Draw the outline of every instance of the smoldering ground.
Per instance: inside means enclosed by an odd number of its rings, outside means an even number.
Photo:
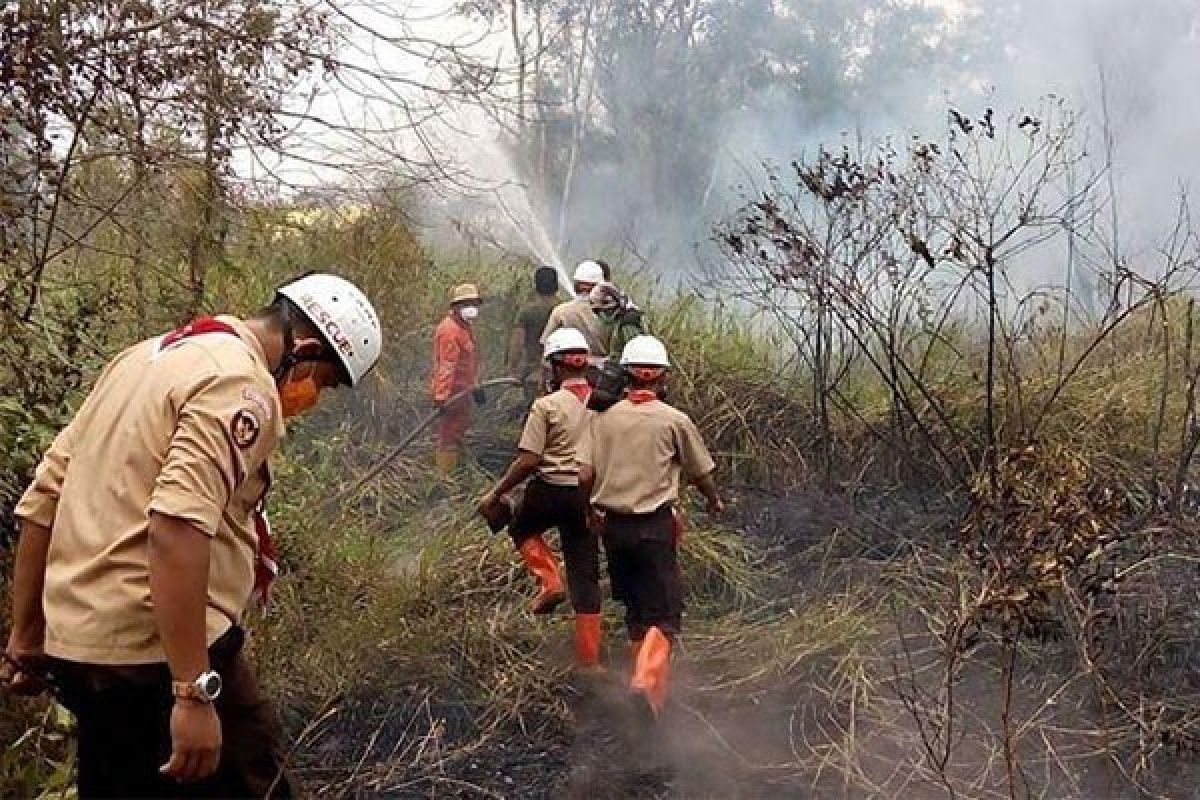
[[[528,587],[504,542],[475,531],[468,489],[408,501],[405,514],[413,531],[459,531],[443,543],[393,530],[421,552],[404,563],[404,581],[415,584],[414,604],[388,622],[373,680],[348,686],[333,716],[298,716],[293,723],[302,734],[297,758],[305,777],[333,796],[820,798],[1010,798],[1004,761],[1004,714],[1009,714],[1022,797],[1069,798],[1132,797],[1131,776],[1156,797],[1185,798],[1197,774],[1176,747],[1148,755],[1165,769],[1144,768],[1100,753],[1099,738],[1126,754],[1137,752],[1138,731],[1106,719],[1066,640],[1029,638],[1019,645],[1013,701],[1005,713],[1001,644],[985,632],[961,654],[946,647],[944,626],[953,613],[954,581],[966,579],[951,536],[964,508],[940,494],[912,489],[847,497],[812,489],[782,494],[738,486],[729,526],[737,538],[719,541],[700,531],[689,536],[683,552],[691,596],[669,710],[658,727],[645,727],[624,690],[627,657],[617,609],[608,604],[608,676],[590,680],[569,674],[569,616],[538,621],[523,609]],[[461,633],[436,638],[438,667],[423,666],[423,655],[396,649],[393,635],[421,642],[419,617],[427,615],[434,626],[461,626]],[[1176,604],[1131,590],[1123,599],[1129,624],[1177,615]],[[482,429],[471,442],[495,470],[512,454],[506,440]],[[1194,656],[1176,653],[1155,684],[1187,686]],[[1168,630],[1146,628],[1147,645]]]

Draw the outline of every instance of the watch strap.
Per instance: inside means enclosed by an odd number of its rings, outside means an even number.
[[[178,681],[172,681],[172,693],[175,698],[180,699],[185,699],[200,703],[209,704],[211,700],[201,692],[194,682]]]

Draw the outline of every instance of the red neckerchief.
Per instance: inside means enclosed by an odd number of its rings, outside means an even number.
[[[258,546],[256,556],[254,594],[258,595],[261,603],[265,606],[268,599],[271,585],[274,579],[278,574],[277,551],[272,538],[270,525],[265,512],[266,495],[271,485],[268,474],[264,491],[253,512],[254,527],[258,540]],[[195,336],[209,334],[226,334],[238,336],[237,331],[231,326],[212,317],[201,317],[167,334],[161,341],[161,348],[167,348],[181,341]]]
[[[633,389],[628,392],[628,398],[630,402],[636,405],[652,402],[658,400],[657,392],[653,390],[637,389]]]
[[[269,602],[272,583],[279,573],[278,554],[272,538],[270,523],[266,515],[265,500],[255,507],[253,518],[259,546],[256,555],[254,587],[252,593],[257,599],[261,606],[265,608]]]
[[[591,386],[583,379],[577,379],[564,382],[561,386],[561,388],[570,392],[582,403],[586,405],[591,392]]]
[[[199,318],[169,333],[162,338],[161,348],[167,348],[182,340],[198,335],[214,333],[228,334],[238,336],[236,330],[231,326],[212,317],[208,316]]]

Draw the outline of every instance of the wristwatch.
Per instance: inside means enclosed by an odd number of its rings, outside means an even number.
[[[202,703],[211,703],[219,697],[222,689],[222,681],[220,675],[215,671],[210,670],[202,673],[192,682],[180,681],[172,681],[172,690],[174,697],[191,700]]]

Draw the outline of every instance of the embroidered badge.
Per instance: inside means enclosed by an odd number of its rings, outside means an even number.
[[[250,409],[242,408],[235,414],[231,423],[231,433],[233,441],[237,447],[243,450],[250,448],[258,439],[261,428],[261,424],[257,416]]]

